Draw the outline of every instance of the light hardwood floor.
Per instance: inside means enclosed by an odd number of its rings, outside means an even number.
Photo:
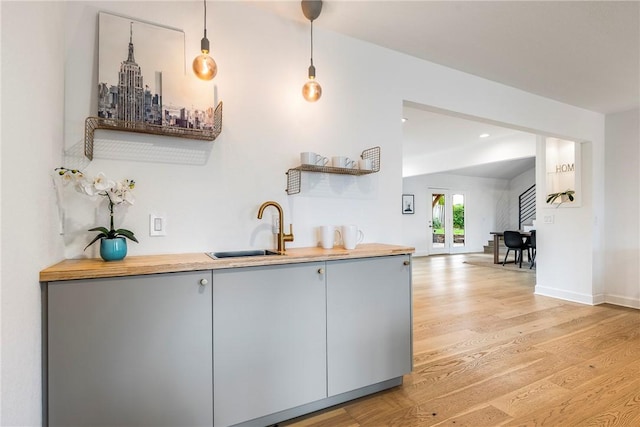
[[[534,295],[535,275],[464,263],[466,254],[413,259],[414,337],[414,371],[406,376],[402,386],[282,424],[295,427],[400,426],[640,426],[640,311],[608,305],[588,306]]]

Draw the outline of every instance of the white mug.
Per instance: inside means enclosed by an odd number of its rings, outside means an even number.
[[[329,159],[318,154],[313,152],[300,152],[300,158],[301,164],[308,165],[312,165],[325,166],[329,161]]]
[[[319,155],[318,154],[318,158],[316,162],[316,165],[322,166],[326,166],[329,162],[329,159],[326,157]]]
[[[307,165],[310,164],[315,164],[316,158],[317,158],[317,154],[313,152],[301,152],[300,155],[300,160],[301,164]]]
[[[364,233],[355,225],[343,225],[341,234],[343,243],[345,249],[355,249],[357,244],[361,242],[364,238]]]
[[[356,162],[348,157],[342,156],[336,156],[332,157],[332,167],[347,168],[352,168],[355,166]]]
[[[332,249],[334,245],[336,233],[339,233],[333,225],[325,225],[320,227],[320,239],[321,247],[325,249]]]
[[[358,163],[359,165],[359,169],[362,170],[372,170],[372,160],[370,159],[360,159]]]

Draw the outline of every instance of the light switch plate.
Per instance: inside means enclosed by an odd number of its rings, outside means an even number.
[[[554,216],[552,215],[545,215],[543,219],[545,224],[553,224],[554,222]]]
[[[149,236],[166,236],[166,214],[149,214]]]

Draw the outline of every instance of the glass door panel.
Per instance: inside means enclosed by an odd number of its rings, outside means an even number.
[[[465,213],[464,194],[454,194],[452,196],[452,206],[453,210],[452,214],[453,222],[453,248],[463,248],[465,245]]]
[[[434,192],[431,193],[431,208],[430,217],[428,220],[428,224],[431,237],[431,241],[429,245],[429,254],[435,254],[448,253],[449,249],[445,231],[447,220],[446,197],[445,192]]]

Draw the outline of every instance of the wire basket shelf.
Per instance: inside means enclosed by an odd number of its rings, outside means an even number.
[[[299,194],[301,189],[301,180],[302,172],[311,172],[360,176],[379,172],[380,168],[380,147],[373,147],[363,151],[360,156],[363,159],[371,159],[372,168],[366,170],[355,168],[347,168],[328,166],[321,166],[304,164],[294,168],[289,169],[286,174],[287,176],[287,187],[286,191],[288,195]]]
[[[222,115],[223,103],[219,102],[214,112],[213,125],[213,129],[193,129],[178,127],[163,126],[140,122],[135,122],[90,116],[85,119],[84,150],[84,154],[89,160],[93,160],[94,150],[94,134],[96,130],[101,129],[168,136],[207,141],[213,141],[220,135],[222,128]]]

